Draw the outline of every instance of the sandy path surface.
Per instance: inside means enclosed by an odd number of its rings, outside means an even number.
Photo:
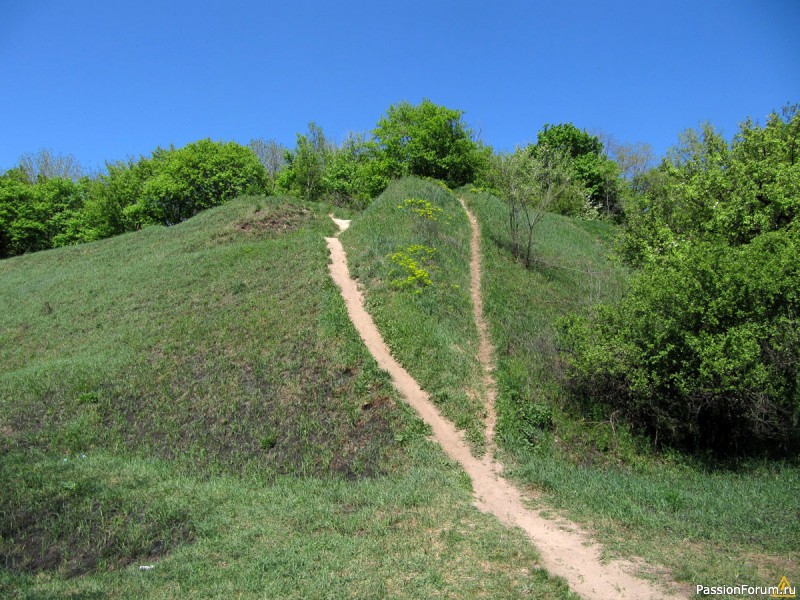
[[[325,238],[331,255],[330,273],[333,280],[339,287],[350,317],[365,344],[381,368],[388,372],[396,389],[431,428],[436,441],[451,459],[458,462],[471,478],[475,496],[475,504],[481,511],[493,514],[506,526],[522,528],[537,547],[544,567],[552,574],[565,578],[571,588],[584,598],[603,600],[618,598],[642,599],[673,598],[678,597],[659,591],[653,584],[628,574],[636,569],[633,564],[616,561],[600,563],[600,546],[594,543],[572,523],[547,519],[541,515],[541,511],[526,507],[520,492],[499,474],[500,470],[488,452],[483,461],[474,457],[462,435],[439,411],[427,394],[401,365],[393,358],[374,322],[364,307],[363,296],[349,272],[346,255],[339,238]],[[491,346],[486,334],[487,359],[491,365]],[[349,221],[335,220],[342,231],[349,226]]]

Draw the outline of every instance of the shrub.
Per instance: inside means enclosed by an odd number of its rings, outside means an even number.
[[[761,235],[748,244],[733,248],[705,241],[680,246],[662,260],[635,275],[628,294],[618,307],[600,306],[592,319],[573,317],[564,323],[565,343],[571,368],[571,386],[579,397],[608,404],[651,433],[657,441],[692,448],[708,448],[725,453],[749,452],[761,448],[786,448],[796,439],[800,420],[800,306],[800,226]]]
[[[430,271],[433,267],[429,266],[436,252],[435,248],[419,244],[414,244],[403,250],[394,253],[389,256],[390,260],[397,266],[390,271],[390,277],[397,277],[389,282],[391,286],[400,289],[412,289],[417,293],[421,293],[421,288],[431,285]]]
[[[267,175],[263,166],[251,150],[236,143],[219,143],[206,139],[188,145],[178,150],[157,150],[152,157],[158,166],[153,177],[145,182],[137,208],[144,222],[172,225],[192,217],[202,210],[222,204],[242,194],[264,191],[266,185]]]
[[[391,176],[414,175],[442,180],[453,188],[471,182],[486,159],[486,150],[473,140],[472,133],[462,121],[463,112],[437,105],[426,99],[416,106],[403,102],[389,107],[385,117],[378,122],[373,134],[387,162]]]

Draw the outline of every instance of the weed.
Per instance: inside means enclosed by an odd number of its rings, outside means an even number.
[[[431,286],[430,270],[434,268],[431,263],[436,252],[435,248],[419,244],[414,244],[405,249],[391,254],[389,258],[398,267],[390,271],[389,276],[397,278],[390,280],[390,285],[398,289],[414,289],[415,293],[421,293],[420,287]]]
[[[440,208],[434,205],[428,200],[415,198],[404,199],[403,203],[397,206],[398,209],[409,209],[413,212],[421,217],[432,221],[436,221],[438,217],[443,214],[443,210]]]

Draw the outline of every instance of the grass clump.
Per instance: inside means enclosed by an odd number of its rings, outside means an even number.
[[[396,357],[420,383],[447,417],[466,433],[467,438],[476,449],[484,447],[483,430],[484,407],[479,393],[481,384],[476,354],[477,338],[469,289],[469,222],[456,197],[448,190],[430,182],[412,178],[395,181],[351,226],[341,237],[349,256],[352,271],[365,289],[368,309]]]

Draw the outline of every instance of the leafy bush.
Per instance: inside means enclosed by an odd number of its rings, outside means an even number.
[[[135,205],[138,224],[160,223],[166,225],[173,225],[189,218],[201,211],[224,203],[242,194],[258,192],[265,190],[267,175],[265,169],[251,150],[236,143],[218,143],[206,138],[177,150],[157,149],[152,156],[156,167],[153,176],[147,180],[143,187],[141,196]]]
[[[41,177],[34,183],[29,182],[22,172],[13,169],[0,177],[0,258],[36,251],[67,244],[73,241],[77,235],[73,225],[82,206],[86,195],[87,181],[74,182],[70,179],[48,178]]]
[[[252,151],[235,143],[222,143],[202,140],[178,149],[156,149],[151,157],[106,164],[107,172],[94,179],[84,178],[77,181],[63,177],[48,177],[40,172],[34,183],[23,169],[13,169],[0,176],[0,258],[56,247],[101,239],[157,223],[171,225],[191,217],[200,211],[226,202],[241,194],[263,191],[268,183],[266,171]]]
[[[584,186],[590,204],[597,211],[603,211],[607,214],[617,213],[621,210],[620,203],[621,192],[620,171],[618,165],[605,154],[602,143],[599,138],[579,129],[571,123],[553,125],[547,125],[538,133],[537,142],[531,149],[534,154],[558,152],[564,156],[563,164],[571,171],[574,178]],[[561,214],[571,214],[562,211]]]
[[[689,130],[680,135],[680,145],[670,151],[667,158],[658,169],[650,173],[644,181],[645,194],[632,200],[626,208],[628,228],[620,244],[621,253],[628,262],[636,266],[656,260],[679,245],[699,239],[713,240],[734,246],[747,243],[764,232],[784,229],[800,217],[800,106],[788,106],[780,113],[771,114],[762,128],[748,118],[730,144],[709,124],[703,125],[699,131]]]
[[[414,175],[442,180],[452,187],[458,187],[472,181],[487,157],[487,150],[473,140],[472,133],[462,121],[463,112],[437,105],[426,99],[416,106],[403,102],[389,107],[385,116],[378,122],[373,134],[386,160],[390,176]]]
[[[565,323],[565,338],[572,370],[571,385],[579,397],[600,400],[627,415],[633,422],[649,431],[657,441],[695,448],[709,448],[722,452],[740,452],[789,446],[796,438],[800,421],[800,263],[796,260],[800,249],[800,227],[762,234],[749,243],[735,248],[709,242],[681,245],[661,261],[634,275],[629,293],[619,306],[600,306],[592,319],[574,317]]]

